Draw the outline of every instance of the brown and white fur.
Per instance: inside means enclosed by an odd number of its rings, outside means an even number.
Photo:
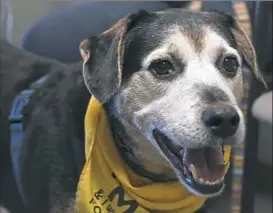
[[[100,36],[87,39],[80,46],[83,58],[83,76],[81,72],[81,65],[71,66],[66,72],[60,71],[51,74],[48,80],[37,89],[25,110],[25,133],[21,161],[21,183],[28,212],[45,213],[67,212],[72,209],[78,180],[84,161],[84,132],[83,121],[88,102],[91,94],[104,105],[118,147],[125,146],[128,151],[120,153],[141,167],[144,175],[149,174],[158,181],[179,180],[182,186],[198,196],[212,197],[220,194],[224,188],[224,183],[216,189],[204,191],[194,185],[189,184],[179,165],[175,164],[171,153],[175,154],[182,164],[192,160],[188,157],[196,150],[209,149],[213,150],[226,145],[238,144],[244,140],[245,132],[244,118],[240,108],[240,102],[242,95],[242,68],[247,67],[252,71],[255,78],[263,83],[262,78],[258,71],[254,48],[249,40],[234,18],[225,14],[214,12],[193,12],[181,9],[172,9],[164,11],[150,13],[143,11],[126,17]],[[217,131],[204,120],[204,114],[211,116],[211,110],[216,113],[224,114],[225,123],[235,115],[236,123],[229,132]],[[233,65],[237,68],[228,72],[223,65],[226,58],[232,58],[228,65]],[[217,184],[201,181],[198,185],[212,186]]]

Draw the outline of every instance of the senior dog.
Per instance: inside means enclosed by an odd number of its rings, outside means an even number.
[[[139,212],[196,212],[203,204],[205,199],[219,195],[224,189],[224,180],[229,164],[230,146],[243,142],[245,135],[245,122],[240,106],[242,91],[242,67],[247,66],[258,81],[264,82],[258,70],[254,48],[245,33],[232,16],[217,12],[194,12],[182,9],[171,9],[158,12],[147,12],[143,11],[129,15],[119,21],[111,28],[99,36],[93,36],[83,41],[80,46],[83,63],[69,66],[59,65],[61,69],[49,74],[46,81],[36,87],[23,112],[24,135],[20,167],[21,173],[19,183],[27,210],[32,213],[71,212],[124,212],[128,213]]]

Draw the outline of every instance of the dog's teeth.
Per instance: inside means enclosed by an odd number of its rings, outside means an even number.
[[[224,181],[224,177],[223,176],[220,180],[212,181],[205,180],[202,178],[198,178],[197,171],[193,164],[191,164],[189,168],[191,172],[194,179],[197,180],[198,183],[206,185],[216,185],[223,181]],[[228,169],[229,165],[226,166],[226,172]]]
[[[218,184],[220,181],[218,180],[216,181],[214,181],[213,184],[214,185]]]
[[[200,184],[209,185],[210,185],[210,186],[219,184],[219,183],[223,181],[221,180],[219,180],[211,182],[207,180],[205,180],[201,178],[199,178],[198,181]]]
[[[216,182],[205,181],[205,184],[210,185],[214,185],[215,183]]]
[[[197,180],[198,178],[197,171],[193,164],[191,164],[189,170],[190,168],[190,170],[192,174],[193,178]]]
[[[202,184],[204,184],[204,179],[200,178],[199,180],[198,178],[198,182]]]

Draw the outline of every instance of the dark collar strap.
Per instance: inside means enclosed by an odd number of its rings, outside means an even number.
[[[20,177],[20,154],[22,147],[23,139],[24,135],[23,120],[23,110],[24,108],[28,103],[31,97],[31,96],[36,88],[47,79],[47,76],[45,76],[33,83],[29,89],[24,90],[17,95],[13,101],[9,116],[10,127],[11,141],[10,145],[13,171],[18,189],[21,196],[24,202],[24,199],[22,191],[22,187]]]
[[[22,148],[22,143],[24,135],[23,122],[23,112],[22,114],[23,109],[27,104],[33,92],[33,90],[25,90],[16,96],[12,104],[12,108],[10,112],[9,118],[10,124],[11,142],[10,146],[11,152],[11,157],[13,170],[18,189],[21,196],[24,201],[21,184],[20,177],[20,152]]]

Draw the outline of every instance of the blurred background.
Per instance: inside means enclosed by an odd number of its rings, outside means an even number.
[[[78,45],[80,41],[88,36],[101,33],[117,20],[128,13],[137,11],[140,9],[145,9],[149,11],[158,10],[174,7],[187,7],[189,1],[149,2],[95,2],[66,0],[0,0],[0,21],[1,36],[5,37],[15,45],[28,51],[47,57],[54,58],[66,63],[74,62],[79,60]],[[253,82],[250,92],[250,112],[253,112],[249,119],[249,129],[247,138],[246,155],[246,163],[244,185],[245,192],[243,200],[244,206],[248,203],[250,210],[246,206],[243,213],[253,213],[250,209],[254,206],[254,213],[272,213],[272,92],[262,97],[262,90]],[[253,31],[253,42],[257,51],[257,55],[261,70],[269,86],[269,90],[272,90],[272,2],[252,1],[248,1],[247,5],[251,19]],[[18,196],[13,190],[14,186],[10,174],[1,175],[0,190],[0,203],[11,210],[11,213],[22,213],[21,203]],[[222,196],[208,213],[226,213],[231,212],[230,207],[230,192]],[[233,13],[232,5],[230,1],[220,2],[209,2],[205,1],[202,6],[202,10],[216,9],[224,12]],[[16,150],[11,150],[11,152],[16,152]]]
[[[39,18],[42,16],[47,14],[59,8],[62,8],[69,4],[70,4],[76,1],[70,0],[10,0],[10,4],[12,5],[13,17],[14,22],[13,23],[13,31],[12,40],[14,44],[20,46],[22,38],[27,28],[31,26],[29,25],[34,22]],[[0,1],[4,1],[6,0],[2,0]]]

